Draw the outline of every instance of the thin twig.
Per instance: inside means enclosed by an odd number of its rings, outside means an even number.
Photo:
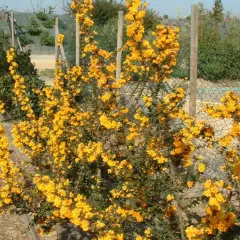
[[[176,181],[176,177],[175,168],[172,163],[171,159],[169,160],[170,170],[170,177],[171,177],[176,193],[175,191],[176,200],[178,221],[179,221],[179,226],[181,234],[181,240],[186,240],[185,235],[185,229],[183,215],[182,217],[182,212],[180,206],[180,196],[178,191],[178,187]]]

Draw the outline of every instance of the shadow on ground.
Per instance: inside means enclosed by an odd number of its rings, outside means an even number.
[[[90,234],[80,231],[79,228],[76,227],[71,224],[67,223],[61,226],[61,230],[59,234],[57,239],[60,240],[91,240],[92,238],[92,236]]]
[[[221,240],[240,240],[240,226],[234,226],[231,230],[226,233],[222,234]]]
[[[72,224],[66,223],[61,227],[61,231],[58,235],[58,240],[92,240],[93,237],[89,234],[81,232],[78,228],[74,227]],[[219,240],[240,240],[240,226],[236,226],[226,233],[222,234],[222,235]]]

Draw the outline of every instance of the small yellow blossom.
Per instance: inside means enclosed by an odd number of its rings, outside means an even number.
[[[58,37],[58,46],[60,46],[64,43],[63,42],[65,36],[63,34],[59,34]]]
[[[206,165],[202,163],[201,162],[198,166],[198,171],[201,173],[205,172],[206,168]]]
[[[194,184],[194,182],[192,181],[188,181],[187,184],[188,188],[192,188]]]
[[[170,202],[174,200],[175,199],[173,195],[168,195],[167,197],[167,201]]]

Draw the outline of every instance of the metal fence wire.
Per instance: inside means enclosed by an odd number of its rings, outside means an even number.
[[[227,80],[215,82],[208,81],[201,79],[197,79],[196,116],[196,120],[203,120],[209,124],[214,130],[215,135],[215,139],[217,140],[227,134],[230,130],[233,122],[232,119],[227,119],[213,118],[206,113],[203,108],[206,104],[210,106],[215,106],[221,104],[221,99],[225,96],[228,91],[232,91],[236,93],[240,96],[240,81],[235,81]],[[210,176],[219,179],[227,179],[227,176],[225,172],[221,170],[221,166],[225,164],[225,161],[223,156],[219,150],[217,145],[213,145],[211,148],[207,147],[205,143],[200,140],[196,140],[195,144],[197,149],[194,154],[195,156],[199,155],[203,157],[204,161],[207,163],[208,167],[205,173],[206,177]],[[189,96],[186,102],[186,109],[188,108],[189,102]]]
[[[225,80],[217,82],[212,82],[201,79],[198,79],[197,84],[197,97],[196,102],[197,100],[197,119],[201,120],[205,120],[210,124],[211,124],[215,131],[216,137],[220,137],[227,133],[230,129],[232,125],[232,120],[228,119],[218,119],[210,117],[207,113],[202,110],[203,106],[207,104],[212,105],[220,105],[221,103],[221,99],[225,96],[227,92],[231,91],[237,93],[239,96],[240,92],[240,82],[238,81]]]

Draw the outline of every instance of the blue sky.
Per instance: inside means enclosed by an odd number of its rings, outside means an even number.
[[[148,3],[149,1],[151,7],[156,10],[162,15],[167,14],[171,16],[176,16],[179,10],[180,8],[181,10],[181,14],[182,16],[186,16],[190,14],[191,9],[191,5],[197,3],[201,0],[148,0]],[[230,11],[235,15],[240,15],[240,0],[222,0],[223,6],[224,4],[225,11]],[[206,8],[211,9],[213,5],[214,0],[204,0],[200,1],[203,2]]]
[[[197,3],[200,1],[198,0],[147,0],[147,2],[149,2],[151,7],[157,11],[162,15],[167,14],[172,17],[176,16],[180,8],[181,10],[181,14],[182,16],[186,16],[190,14],[191,4]],[[42,7],[53,6],[57,6],[58,11],[60,11],[64,1],[66,2],[66,0],[0,0],[0,7],[2,7],[7,4],[9,8],[15,10],[20,11],[24,11],[28,10],[32,11],[33,7],[36,8],[37,4],[42,2]],[[223,3],[226,11],[230,11],[235,15],[240,15],[240,0],[222,0]],[[205,5],[207,8],[211,8],[214,0],[202,0],[202,1]]]

